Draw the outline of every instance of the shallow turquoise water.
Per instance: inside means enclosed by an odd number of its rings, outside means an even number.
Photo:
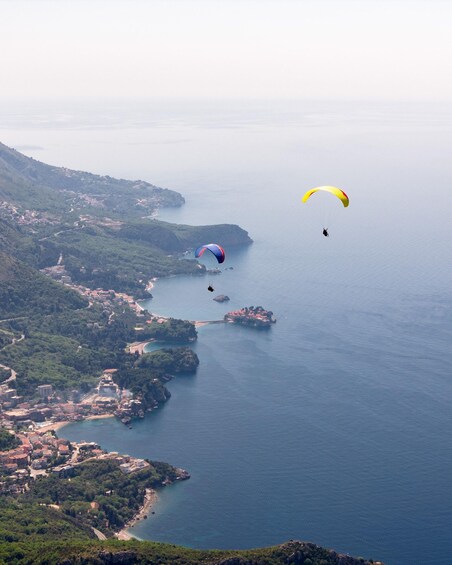
[[[75,145],[87,169],[93,150],[102,155],[103,172],[144,179],[180,190],[188,199],[185,207],[160,214],[164,220],[192,223],[236,222],[248,230],[255,243],[245,250],[227,250],[227,264],[235,268],[211,279],[184,277],[158,281],[148,308],[153,311],[192,320],[217,319],[234,307],[260,304],[274,311],[278,322],[268,333],[226,325],[203,326],[194,348],[202,361],[196,376],[176,378],[170,383],[171,401],[130,430],[113,420],[86,422],[64,428],[66,438],[96,440],[108,449],[170,462],[191,471],[191,480],[162,490],[155,514],[132,530],[139,537],[198,547],[244,548],[279,543],[291,538],[309,540],[345,552],[384,560],[387,565],[449,564],[452,551],[452,447],[451,443],[452,357],[452,229],[450,224],[452,167],[448,153],[452,129],[447,114],[411,108],[355,108],[332,106],[254,114],[243,108],[206,115],[194,112],[171,123],[150,124],[144,120],[142,127],[100,130],[94,123],[89,130],[33,129],[34,143],[42,135],[43,150],[28,151],[35,157],[55,163],[56,156],[70,167]],[[312,200],[312,206],[299,203],[303,192],[312,186],[333,182],[348,191],[351,203],[347,211],[330,201],[325,209]],[[232,301],[217,305],[206,288],[209,282]],[[326,217],[331,237],[323,238],[321,232]],[[7,134],[18,140],[20,129],[9,129]]]

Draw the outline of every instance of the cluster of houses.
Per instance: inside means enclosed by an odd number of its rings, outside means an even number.
[[[116,461],[119,465],[120,470],[125,474],[129,474],[149,467],[150,465],[147,461],[126,455],[121,455],[117,452],[107,452],[101,449],[99,445],[94,442],[82,442],[78,443],[72,442],[73,454],[70,462],[59,465],[52,468],[52,472],[63,478],[73,476],[77,465],[91,459]]]
[[[146,468],[150,465],[147,461],[115,452],[108,453],[100,448],[95,442],[70,442],[66,439],[58,438],[51,432],[28,431],[15,434],[21,443],[15,448],[5,451],[0,451],[0,494],[18,494],[25,491],[29,482],[40,474],[54,473],[61,477],[69,477],[73,475],[76,466],[90,459],[110,460],[118,461],[120,470],[126,475]]]
[[[81,404],[76,402],[79,398],[79,391],[73,391],[70,393],[71,401],[65,402],[61,402],[55,396],[52,385],[48,384],[39,385],[36,390],[38,399],[24,401],[22,397],[17,395],[16,391],[13,387],[15,382],[10,380],[7,384],[0,385],[0,424],[6,428],[18,428],[27,430],[37,428],[40,423],[51,421],[53,422],[73,420],[75,421],[83,419],[91,413],[90,406]]]
[[[31,477],[41,474],[54,465],[67,460],[71,455],[71,446],[69,440],[56,438],[52,433],[41,433],[37,431],[19,432],[16,436],[21,442],[18,447],[5,451],[0,451],[0,493],[19,493],[24,491]]]
[[[58,223],[56,219],[52,219],[44,213],[33,210],[20,210],[15,206],[9,202],[5,201],[0,201],[0,211],[2,216],[11,219],[19,225],[29,225],[41,223],[50,224]]]
[[[16,427],[28,428],[29,426],[33,427],[35,422],[42,422],[53,416],[53,410],[49,402],[54,395],[52,385],[48,384],[38,386],[36,390],[38,398],[38,401],[24,401],[22,396],[18,396],[14,387],[15,383],[15,379],[10,378],[7,382],[0,385],[0,421],[3,426],[7,428]]]
[[[3,409],[8,409],[13,408],[19,404],[23,398],[22,396],[18,396],[16,389],[12,388],[12,387],[9,381],[7,384],[0,384],[0,404]]]
[[[150,465],[147,461],[126,455],[121,455],[116,452],[111,452],[99,457],[101,459],[108,459],[113,460],[118,462],[120,470],[125,474],[129,474],[146,468],[150,466]]]
[[[134,398],[132,393],[126,389],[121,389],[113,380],[111,375],[117,369],[107,369],[101,378],[94,394],[90,397],[91,409],[91,414],[113,414],[119,418],[123,423],[128,424],[133,417],[144,417],[144,408],[141,400]]]
[[[9,402],[1,404],[0,415],[0,425],[8,429],[20,429],[24,430],[39,429],[40,425],[48,425],[49,423],[79,421],[91,416],[116,415],[122,420],[134,417],[144,417],[143,403],[138,399],[134,399],[132,393],[126,390],[121,390],[113,381],[109,382],[101,379],[101,384],[97,388],[95,392],[79,402],[70,401],[62,402],[55,399],[44,403],[28,402],[23,402],[11,409],[4,409]]]
[[[239,310],[229,312],[224,317],[224,321],[229,322],[236,323],[258,328],[267,328],[276,321],[273,317],[273,312],[265,310],[262,306],[251,306],[242,308]]]
[[[44,274],[59,282],[64,284],[87,298],[88,300],[102,304],[106,309],[110,311],[113,305],[123,306],[127,305],[139,316],[143,316],[143,310],[136,302],[133,297],[127,294],[113,290],[106,290],[99,288],[95,289],[91,289],[82,285],[73,284],[72,280],[64,266],[62,256],[57,265],[40,269]]]
[[[80,421],[92,416],[116,415],[124,424],[129,424],[132,417],[144,417],[144,408],[141,400],[133,397],[132,393],[126,389],[121,389],[113,380],[112,375],[117,369],[107,369],[102,376],[93,392],[82,398],[80,392],[76,390],[70,391],[68,400],[64,401],[55,394],[52,385],[48,384],[39,385],[36,390],[38,398],[24,402],[22,397],[17,396],[13,380],[0,386],[0,426],[9,429],[19,429],[28,431],[32,429],[39,430],[40,426],[46,426],[51,423]]]

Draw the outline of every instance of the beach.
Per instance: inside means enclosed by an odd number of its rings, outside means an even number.
[[[63,420],[65,421],[50,422],[36,429],[41,432],[53,431],[57,431],[69,424],[74,423],[68,420]],[[94,420],[101,419],[112,418],[115,416],[112,414],[99,414],[97,415],[92,415],[88,416],[83,420]]]
[[[141,356],[145,351],[146,346],[151,343],[158,340],[151,339],[143,342],[134,342],[127,346],[127,353],[133,354],[137,353]],[[224,323],[224,320],[207,320],[203,321],[192,321],[196,328],[199,328],[207,325],[214,324]],[[156,313],[152,315],[157,316]],[[163,316],[160,317],[163,318]]]
[[[141,520],[142,520],[151,512],[152,508],[158,500],[158,496],[156,490],[148,488],[150,489],[146,489],[145,497],[142,505],[138,513],[134,517],[134,518],[127,523],[124,528],[115,534],[115,537],[120,540],[129,540],[135,537],[127,531]]]
[[[129,345],[127,349],[128,353],[133,354],[137,353],[141,356],[143,354],[146,346],[154,340],[148,340],[150,341],[140,342],[135,342]]]
[[[154,283],[158,280],[157,277],[153,277],[148,283],[146,287],[146,289],[149,293],[154,287]]]
[[[57,422],[51,422],[37,428],[38,431],[43,432],[52,431],[56,431],[60,429],[71,422],[67,421],[61,421]]]

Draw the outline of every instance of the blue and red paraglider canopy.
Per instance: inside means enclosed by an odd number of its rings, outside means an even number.
[[[209,244],[203,245],[197,248],[195,252],[195,257],[197,258],[201,257],[206,250],[207,249],[212,252],[217,259],[218,263],[223,263],[225,259],[225,252],[223,248],[217,244],[211,243]]]

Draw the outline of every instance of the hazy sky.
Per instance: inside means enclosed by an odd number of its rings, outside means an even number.
[[[452,0],[113,0],[0,0],[0,97],[94,96],[111,97],[136,96],[148,97],[329,98],[365,98],[446,100],[452,96]]]

